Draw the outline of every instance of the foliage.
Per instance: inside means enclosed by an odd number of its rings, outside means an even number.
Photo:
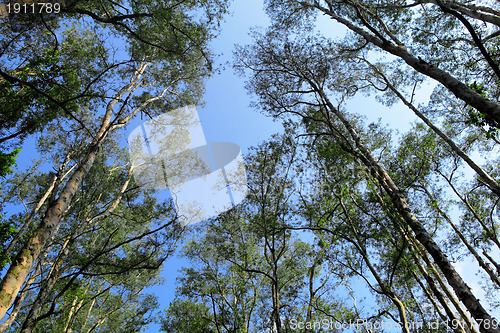
[[[3,233],[7,242],[1,255],[13,259],[4,273],[0,289],[2,316],[10,309],[0,331],[19,329],[24,332],[49,331],[69,331],[136,332],[148,325],[157,306],[155,299],[142,293],[145,288],[161,282],[158,275],[163,263],[172,254],[181,233],[171,201],[159,202],[152,193],[142,189],[133,181],[131,168],[117,131],[139,114],[154,116],[186,104],[197,104],[203,91],[204,80],[211,74],[212,55],[207,47],[228,5],[226,1],[159,1],[70,1],[63,4],[60,15],[13,15],[2,22],[0,81],[1,101],[6,108],[0,117],[0,151],[20,144],[27,138],[38,138],[37,148],[42,158],[41,170],[28,174],[14,174],[6,177],[2,207],[23,206],[23,212],[12,212],[6,217],[16,234]],[[14,155],[3,154],[2,172],[11,166]],[[43,172],[48,166],[53,172]]]
[[[308,221],[300,227],[314,232],[321,250],[327,252],[332,266],[342,266],[342,275],[351,282],[358,276],[374,295],[379,311],[378,315],[355,310],[355,318],[388,317],[405,327],[411,320],[431,323],[435,314],[419,306],[423,302],[436,311],[444,324],[447,318],[465,318],[465,325],[472,329],[473,317],[481,324],[483,316],[490,318],[499,303],[479,302],[451,263],[466,256],[479,265],[481,274],[489,278],[484,290],[495,294],[500,284],[499,275],[488,266],[493,264],[498,270],[498,262],[484,250],[481,255],[479,243],[483,241],[498,250],[498,217],[488,198],[500,195],[496,173],[490,166],[498,152],[498,143],[489,128],[498,127],[498,119],[491,110],[498,110],[496,56],[485,53],[476,37],[487,32],[478,22],[486,18],[477,12],[485,10],[498,15],[490,7],[472,8],[467,3],[419,1],[414,3],[385,1],[305,1],[286,0],[267,3],[274,25],[264,33],[254,33],[254,43],[238,49],[236,68],[248,76],[247,89],[256,96],[254,105],[270,116],[296,124],[300,136],[308,138],[303,145],[308,149],[307,159],[312,165],[308,170],[315,175],[303,182],[317,190],[308,195],[301,193],[302,206],[298,211]],[[399,99],[424,122],[417,124],[395,144],[390,131],[377,124],[364,125],[356,111],[348,108],[348,100],[360,94],[374,94],[385,106],[394,107]],[[342,37],[325,37],[313,30],[315,14],[324,14],[351,31]],[[414,101],[418,88],[427,76],[439,82],[428,105],[421,111]],[[476,147],[492,154],[482,166],[471,157]],[[473,224],[455,223],[457,209],[468,217],[475,216]],[[462,66],[473,53],[485,57],[473,66]],[[473,110],[485,122],[472,126],[468,110]],[[456,296],[470,311],[471,317],[464,313],[446,283],[452,286]],[[465,165],[474,171],[473,180],[461,173]],[[472,27],[463,20],[464,15],[475,21]],[[498,332],[495,328],[483,326],[480,330]],[[488,218],[480,207],[485,205],[490,213]],[[497,38],[495,31],[489,30],[492,39]],[[420,13],[415,7],[426,7]],[[386,54],[391,57],[376,57]]]
[[[0,266],[5,267],[0,290],[0,307],[5,315],[0,332],[139,332],[154,322],[160,301],[147,288],[161,284],[160,270],[182,241],[181,255],[188,265],[180,268],[175,298],[156,320],[164,332],[294,332],[299,321],[303,332],[341,331],[346,324],[361,323],[360,331],[383,322],[398,325],[401,332],[478,332],[497,333],[498,329],[486,324],[499,308],[500,277],[498,131],[500,125],[499,8],[496,3],[460,1],[338,0],[281,0],[265,2],[273,24],[264,33],[253,32],[253,44],[236,48],[236,69],[248,77],[247,88],[255,97],[253,105],[284,125],[284,132],[253,148],[245,158],[249,192],[244,202],[219,216],[186,229],[179,227],[173,200],[162,200],[136,183],[118,132],[138,115],[151,117],[200,100],[205,80],[211,73],[213,58],[208,46],[229,6],[222,0],[184,1],[67,1],[60,15],[13,15],[0,24],[4,33],[0,39],[0,100],[5,110],[0,116],[0,167],[3,215],[0,224]],[[408,107],[418,118],[407,133],[397,134],[390,124],[367,123],[349,101],[361,95],[372,96],[386,108]],[[23,140],[36,137],[42,161],[24,174],[11,172]],[[344,36],[333,36],[314,25],[318,15],[325,15],[348,30]],[[468,270],[476,272],[481,284],[472,290]],[[431,80],[437,83],[428,97],[422,88]],[[467,271],[456,269],[459,264],[469,265]]]
[[[188,300],[174,300],[165,312],[161,319],[162,324],[161,329],[162,331],[176,333],[184,332],[203,333],[215,332],[211,324],[211,319],[209,319],[209,308],[202,304],[194,303]]]
[[[0,176],[5,177],[8,173],[12,172],[12,168],[15,163],[15,160],[17,156],[20,152],[21,151],[19,148],[15,148],[11,153],[4,154],[6,153],[0,152]]]

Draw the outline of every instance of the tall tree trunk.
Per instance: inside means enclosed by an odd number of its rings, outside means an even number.
[[[60,166],[58,170],[57,174],[54,175],[50,184],[42,196],[39,200],[37,204],[33,209],[27,219],[23,224],[14,238],[9,244],[2,254],[3,255],[9,255],[12,250],[19,240],[23,237],[34,218],[41,208],[49,198],[54,199],[54,189],[58,183],[62,181],[74,167],[70,168],[70,170],[65,173],[65,168],[70,160],[69,158],[74,151],[69,151],[66,155],[63,162]]]
[[[487,253],[486,249],[483,248],[483,251],[482,251],[486,258],[493,264],[497,271],[497,275],[500,275],[500,264],[499,264]]]
[[[438,315],[444,323],[445,321],[446,323],[447,317],[442,313],[441,309],[434,298],[434,297],[428,289],[423,283],[418,275],[413,271],[411,271],[412,274],[415,280],[419,285],[424,292],[425,295],[429,301],[430,301]]]
[[[280,313],[280,307],[279,292],[278,279],[276,267],[273,267],[273,272],[272,291],[272,302],[273,306],[272,313],[272,331],[277,333],[281,333],[282,331]]]
[[[128,172],[128,176],[117,195],[102,213],[90,218],[86,216],[84,221],[74,228],[74,230],[67,236],[65,241],[62,246],[56,259],[50,270],[48,275],[44,280],[27,316],[21,328],[21,333],[31,333],[36,324],[39,320],[39,316],[43,305],[47,302],[51,292],[62,273],[61,269],[63,264],[79,234],[81,234],[88,226],[93,224],[110,216],[117,207],[129,185],[132,175],[132,168],[130,168]],[[95,200],[94,205],[95,207],[100,200],[101,195]]]
[[[408,65],[418,72],[423,74],[439,82],[455,95],[455,96],[474,108],[487,117],[495,122],[496,127],[500,127],[500,105],[481,95],[459,80],[448,73],[410,53],[403,44],[395,44],[384,38],[378,33],[379,36],[374,35],[359,27],[335,12],[331,9],[320,6],[316,1],[311,4],[304,1],[299,1],[306,6],[317,9],[362,37],[368,42],[373,44],[379,48],[405,61]]]
[[[102,141],[104,140],[111,128],[118,128],[118,126],[112,124],[113,111],[115,106],[125,94],[131,91],[136,87],[149,63],[142,63],[132,77],[129,83],[120,90],[106,106],[106,111],[99,130],[96,136],[88,146],[86,154],[75,171],[68,180],[57,199],[50,203],[40,224],[28,241],[19,252],[9,268],[0,285],[0,319],[4,316],[19,292],[34,264],[49,238],[56,234],[60,225],[62,215],[78,190],[83,179],[89,171],[93,164]],[[143,108],[150,102],[161,97],[157,97],[150,99],[134,110],[127,118],[129,119]]]
[[[309,301],[307,305],[305,322],[310,322],[312,318],[312,314],[313,302],[315,294],[313,286],[314,276],[314,271],[316,266],[316,262],[315,261],[311,267],[310,266],[308,280],[309,297]],[[304,333],[309,333],[312,331],[306,327],[304,330]]]
[[[3,317],[14,300],[45,244],[48,239],[56,233],[59,228],[62,214],[75,194],[81,183],[82,179],[86,174],[92,165],[96,155],[98,146],[94,145],[90,149],[89,153],[84,161],[81,165],[69,179],[57,200],[49,206],[39,226],[21,250],[9,268],[0,285],[0,317]]]
[[[488,22],[500,27],[500,12],[493,9],[473,4],[460,3],[452,1],[438,1],[442,3],[441,4],[446,6],[461,13],[462,14],[475,19],[480,20],[484,22]],[[439,5],[437,0],[416,0],[415,3],[431,3],[437,5]]]
[[[396,89],[385,75],[370,63],[368,64],[383,78],[386,83],[388,88],[411,110],[430,128],[444,141],[445,141],[452,150],[473,169],[480,178],[496,195],[500,196],[500,186],[495,179],[471,159],[461,148],[457,146],[453,140],[449,137],[435,125],[409,101]]]
[[[480,325],[482,332],[493,333],[500,333],[500,329],[492,327],[495,319],[487,312],[468,286],[454,268],[444,252],[440,248],[422,224],[412,212],[408,205],[405,197],[389,175],[378,161],[364,145],[360,137],[357,133],[352,125],[347,119],[330,101],[318,84],[307,77],[304,77],[323,102],[326,108],[340,120],[349,133],[361,154],[356,155],[374,175],[382,187],[389,196],[396,209],[414,233],[416,238],[424,247],[426,251],[430,254],[456,294]],[[326,120],[326,124],[331,129],[332,133],[336,133],[332,123]]]
[[[406,309],[403,303],[393,290],[391,286],[385,283],[378,273],[376,268],[372,265],[367,252],[363,244],[364,244],[354,223],[352,220],[348,210],[345,206],[343,202],[342,197],[339,198],[341,207],[345,217],[349,224],[350,228],[354,234],[357,243],[353,243],[363,258],[371,273],[375,278],[381,290],[381,293],[388,297],[391,300],[398,310],[400,321],[401,328],[404,333],[410,333],[409,328],[409,324],[407,318]]]
[[[22,307],[24,299],[29,289],[35,280],[39,276],[39,272],[42,265],[37,265],[37,269],[35,270],[34,274],[32,274],[23,287],[15,301],[12,311],[9,316],[5,321],[5,322],[0,325],[0,333],[5,332],[13,323]]]
[[[424,311],[421,305],[416,296],[413,292],[412,287],[407,285],[407,289],[411,297],[411,298],[415,305],[417,309],[421,319],[422,319],[421,323],[424,327],[428,327],[428,325]],[[413,323],[416,323],[417,322],[417,318],[414,316],[413,314],[411,319]]]
[[[430,259],[425,251],[421,249],[420,252],[422,258],[429,268],[433,276],[432,280],[437,281],[442,290],[458,312],[463,320],[467,325],[471,332],[477,333],[475,326],[468,314],[465,312],[460,303],[455,297],[452,292],[439,273],[437,268],[434,264]],[[420,244],[414,244],[419,247],[420,247]]]
[[[76,228],[71,234],[67,236],[46,278],[42,281],[37,295],[25,319],[21,328],[21,333],[31,333],[36,324],[40,319],[39,317],[43,306],[48,300],[49,296],[61,274],[61,268],[64,260],[69,253],[71,246],[74,241],[74,235],[82,228]]]
[[[439,275],[432,263],[425,252],[419,249],[419,245],[413,237],[412,238],[415,257],[415,261],[421,273],[424,277],[433,291],[440,301],[440,302],[445,308],[447,313],[451,320],[452,321],[446,321],[451,328],[456,327],[463,330],[461,317],[465,322],[471,332],[478,333],[469,317],[464,311],[442,279]],[[449,300],[460,314],[460,318],[457,317],[449,305],[447,299]],[[433,275],[432,276],[420,261],[421,257],[430,268]],[[437,281],[445,295],[444,296],[435,283]],[[418,256],[415,254],[417,253],[421,254]]]
[[[62,333],[67,333],[70,331],[71,331],[70,325],[73,318],[73,316],[75,313],[75,309],[79,307],[80,307],[83,302],[83,299],[78,302],[78,305],[77,303],[78,299],[79,298],[75,297],[72,302],[68,316],[64,327],[62,331]]]
[[[462,241],[469,251],[474,257],[478,263],[481,268],[489,275],[491,280],[500,288],[500,279],[487,264],[479,254],[469,242],[447,214],[440,208],[435,199],[426,187],[422,185],[422,187],[430,199],[436,203],[436,208],[441,216],[445,219]]]
[[[438,288],[434,280],[430,275],[425,267],[420,260],[423,256],[427,257],[427,253],[420,248],[420,244],[415,238],[401,223],[402,221],[396,221],[397,218],[401,219],[401,216],[395,217],[390,216],[393,222],[399,230],[408,243],[411,249],[411,258],[422,276],[423,276],[432,292],[436,297],[444,309],[448,317],[448,321],[441,313],[433,298],[430,294],[414,271],[412,271],[412,275],[413,275],[435,307],[444,322],[446,322],[451,329],[457,333],[465,333],[465,330],[460,320],[453,311],[442,292]],[[383,199],[377,191],[373,191],[380,205],[388,212],[389,208],[386,204]],[[477,333],[474,327],[471,332]],[[428,257],[426,262],[429,262]]]
[[[1,256],[8,256],[14,247],[17,243],[24,235],[39,210],[52,193],[58,179],[58,175],[54,175],[50,185],[46,190],[44,194],[40,199],[37,204],[19,230],[16,235],[3,252]]]

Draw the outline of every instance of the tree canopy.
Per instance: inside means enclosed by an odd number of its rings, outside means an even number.
[[[271,26],[251,32],[252,43],[235,47],[234,69],[244,77],[255,109],[283,124],[283,131],[250,149],[245,157],[248,193],[244,201],[214,218],[186,227],[180,226],[175,200],[162,200],[153,189],[141,188],[120,138],[126,125],[138,117],[149,118],[202,101],[204,84],[213,71],[214,55],[209,46],[230,6],[226,1],[215,0],[105,1],[65,1],[59,13],[13,13],[0,22],[0,98],[3,110],[0,116],[0,171],[2,210],[0,217],[0,286],[1,332],[141,332],[155,322],[163,332],[319,332],[368,331],[499,333],[500,246],[499,235],[500,180],[498,169],[500,117],[500,5],[495,1],[435,0],[276,0],[264,2]],[[366,103],[360,111],[349,101],[371,95],[381,108],[411,111],[416,117],[408,132],[398,133],[392,121],[367,123],[365,117],[375,106]],[[175,296],[164,309],[150,287],[162,284],[161,270],[177,251],[187,265],[179,268]],[[27,168],[14,165],[24,141],[33,139],[40,159]],[[329,18],[329,25],[317,24],[318,16]]]

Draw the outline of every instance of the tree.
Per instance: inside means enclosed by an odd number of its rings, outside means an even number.
[[[146,287],[160,282],[158,276],[162,263],[172,252],[179,237],[180,229],[176,224],[176,215],[171,203],[160,204],[149,192],[143,190],[133,182],[126,154],[116,143],[116,138],[109,137],[103,145],[79,192],[75,196],[72,204],[65,213],[57,234],[48,243],[35,265],[35,270],[17,298],[8,319],[0,327],[3,332],[16,320],[22,323],[21,332],[46,331],[88,330],[93,327],[111,331],[129,330],[133,326],[144,326],[151,321],[150,316],[155,304],[150,296],[145,308],[142,300],[148,297],[139,294]],[[21,224],[30,212],[12,218],[14,225]],[[66,140],[55,127],[52,142]],[[50,181],[50,177],[37,177],[38,181]]]
[[[413,1],[409,3],[405,1],[357,1],[343,0],[309,1],[285,0],[271,3],[268,8],[278,27],[292,29],[303,23],[305,18],[320,13],[325,15],[349,29],[353,34],[351,39],[344,44],[346,50],[360,51],[374,50],[389,54],[401,60],[413,70],[437,81],[460,100],[473,107],[490,126],[499,127],[500,109],[498,105],[498,61],[495,50],[498,36],[494,28],[498,27],[499,11],[495,4],[489,6],[476,6],[463,1],[456,2],[446,1]],[[480,87],[491,88],[492,96],[486,96],[473,87],[474,79]],[[472,55],[478,60],[470,61]]]
[[[240,68],[249,69],[252,74],[248,86],[259,98],[259,106],[274,117],[298,118],[306,124],[306,133],[317,138],[327,136],[365,167],[367,172],[373,176],[389,201],[392,211],[398,214],[397,218],[392,220],[396,229],[408,236],[410,241],[413,236],[423,247],[427,255],[431,256],[439,269],[459,299],[477,321],[484,332],[497,332],[497,328],[492,328],[489,324],[483,325],[484,321],[492,322],[493,318],[473,294],[470,289],[453,267],[447,255],[434,239],[425,223],[420,220],[400,185],[395,182],[388,169],[374,156],[372,139],[364,140],[363,131],[352,117],[346,114],[341,107],[342,101],[353,92],[349,88],[348,77],[330,76],[330,73],[342,72],[342,54],[335,50],[336,45],[329,40],[300,35],[289,38],[280,34],[280,30],[271,30],[265,35],[256,37],[256,42],[253,46],[240,50]],[[336,97],[340,101],[337,107],[331,98]]]
[[[210,309],[208,306],[187,300],[180,301],[178,300],[174,300],[166,311],[163,318],[161,318],[161,330],[165,332],[179,333],[187,331],[195,333],[203,333],[216,332],[213,327],[212,323],[213,319],[211,318]]]
[[[184,314],[188,306],[206,311],[202,317],[210,331],[225,332],[250,332],[254,331],[291,332],[292,319],[306,322],[317,321],[327,318],[320,310],[328,309],[329,313],[341,314],[340,305],[330,299],[336,297],[328,292],[332,274],[325,274],[321,264],[324,260],[314,243],[299,239],[299,233],[292,228],[301,218],[298,212],[298,185],[296,181],[302,164],[298,148],[290,135],[278,136],[254,149],[246,159],[248,166],[249,194],[243,203],[195,230],[193,238],[184,246],[183,255],[191,261],[192,267],[183,269],[177,288],[178,300],[171,304],[163,321],[172,326],[178,319],[172,316],[181,304]],[[189,315],[183,314],[183,321],[191,319]]]
[[[15,150],[10,153],[0,153],[0,176],[5,177],[8,173],[12,172],[12,166],[13,166],[15,162],[15,158],[16,158],[20,151],[20,149],[13,149]]]
[[[180,5],[169,1],[161,1],[156,3],[142,2],[133,2],[122,5],[111,1],[101,6],[101,2],[91,2],[85,8],[72,2],[67,9],[68,23],[81,21],[81,15],[87,15],[95,20],[89,22],[89,29],[78,30],[74,27],[66,28],[64,41],[60,41],[50,28],[42,23],[49,33],[37,30],[29,32],[22,26],[19,35],[13,26],[3,54],[16,54],[20,62],[33,58],[30,52],[46,52],[49,46],[54,50],[51,55],[60,49],[73,72],[48,70],[39,75],[55,74],[57,79],[42,81],[48,87],[37,85],[37,80],[25,79],[21,76],[29,70],[21,68],[19,63],[7,63],[14,69],[9,72],[1,69],[0,74],[7,82],[19,85],[20,90],[27,87],[47,100],[52,107],[69,115],[69,119],[58,119],[58,123],[68,134],[62,144],[62,148],[69,148],[70,165],[61,164],[64,176],[56,180],[57,187],[50,190],[51,199],[47,204],[39,222],[20,249],[5,275],[0,286],[0,312],[3,316],[11,305],[46,246],[49,240],[57,235],[68,209],[72,207],[105,141],[114,131],[125,126],[130,119],[142,112],[151,116],[179,105],[190,104],[199,98],[204,77],[211,72],[205,47],[213,35],[212,30],[225,11],[227,4],[216,2],[185,2]],[[76,87],[67,85],[71,97],[60,99],[48,92],[52,89],[65,89],[67,84],[58,80],[65,77],[76,82]],[[113,54],[115,46],[107,44],[106,38],[114,34],[116,45],[123,45],[120,39],[124,38],[128,42],[120,53]],[[34,37],[45,47],[31,48],[27,43],[14,43],[18,37],[26,42]],[[127,6],[134,13],[130,16],[118,14],[122,10],[126,10]],[[201,10],[197,22],[188,12]],[[130,27],[121,21],[133,19]],[[81,65],[81,61],[88,61],[89,67]],[[111,15],[110,21],[101,18]],[[94,62],[99,65],[92,68]],[[79,69],[78,75],[73,71]]]
[[[66,117],[84,126],[78,110],[100,102],[115,80],[117,91],[127,78],[123,71],[129,64],[133,66],[146,55],[152,59],[175,59],[185,61],[195,53],[206,62],[200,68],[199,76],[203,77],[211,72],[211,57],[205,43],[215,35],[213,29],[227,9],[227,4],[220,1],[185,2],[181,5],[168,1],[160,1],[153,3],[146,1],[88,1],[84,3],[69,1],[60,6],[60,13],[44,14],[23,13],[13,14],[1,23],[2,33],[2,46],[0,55],[3,59],[0,74],[1,103],[5,106],[0,119],[0,149],[21,144],[27,135],[42,131],[44,127],[58,117]],[[191,20],[189,12],[198,10],[202,13],[197,20]],[[115,46],[109,46],[110,37]]]

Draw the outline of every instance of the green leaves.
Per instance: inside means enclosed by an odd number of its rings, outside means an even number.
[[[213,323],[214,319],[210,313],[210,309],[206,304],[198,303],[188,300],[177,300],[179,299],[173,301],[165,312],[160,318],[161,324],[161,330],[165,332],[178,333],[188,332],[199,333],[206,333],[215,332]]]
[[[9,217],[17,229],[27,231],[11,252],[18,255],[3,278],[2,288],[13,289],[3,293],[2,311],[15,302],[26,307],[12,313],[11,321],[24,321],[23,330],[46,331],[69,331],[136,332],[149,322],[155,303],[137,296],[145,287],[159,282],[158,275],[162,263],[173,252],[180,233],[171,202],[158,202],[153,193],[143,190],[130,179],[132,172],[116,131],[142,111],[152,116],[179,106],[198,103],[202,93],[204,80],[211,72],[211,56],[208,46],[218,24],[227,9],[228,2],[216,0],[198,1],[67,1],[58,20],[25,20],[15,27],[0,22],[4,31],[0,38],[0,100],[5,112],[0,113],[0,151],[21,144],[26,137],[42,133],[37,146],[46,162],[41,168],[53,168],[54,174],[36,178],[32,187],[14,175],[22,185],[11,187],[13,198],[5,199],[9,203],[22,205],[23,213]],[[30,284],[29,277],[38,275],[37,267],[42,270],[37,286],[30,290],[30,302],[23,303],[19,286]],[[18,150],[0,155],[2,176],[9,172]],[[4,234],[10,237],[10,229],[6,228]]]
[[[14,166],[16,157],[20,152],[21,150],[18,148],[14,149],[11,153],[4,154],[6,153],[0,152],[0,176],[4,177],[8,174],[12,172],[12,167]]]
[[[497,139],[500,129],[496,127],[496,122],[486,115],[477,111],[473,107],[467,106],[468,113],[469,119],[465,121],[466,124],[478,127],[484,130],[485,134],[488,139]],[[487,93],[490,92],[487,88],[481,86],[475,81],[469,85],[474,91],[478,93],[482,96],[487,97]]]
[[[17,231],[14,225],[10,222],[3,221],[3,215],[0,214],[0,267],[4,267],[12,261],[9,255],[4,255],[4,251],[12,237],[16,235]]]
[[[498,138],[499,129],[495,127],[495,122],[488,117],[469,107],[469,119],[465,123],[468,125],[472,125],[477,126],[484,129],[486,137],[489,139]]]

